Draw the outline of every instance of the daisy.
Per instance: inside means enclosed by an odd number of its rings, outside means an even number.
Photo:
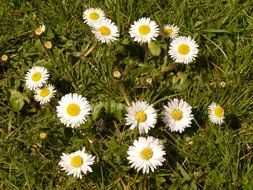
[[[142,18],[138,19],[140,20],[135,21],[133,25],[132,24],[129,32],[131,37],[134,38],[134,41],[143,43],[148,42],[152,41],[150,40],[155,40],[155,39],[159,34],[159,29],[157,23],[154,21],[150,20],[150,18],[145,18],[146,17]]]
[[[104,18],[105,19],[101,19],[94,23],[92,31],[97,39],[101,42],[104,43],[109,43],[114,41],[119,37],[118,28],[110,19]]]
[[[164,106],[164,110],[165,109],[162,113],[163,117],[163,122],[165,123],[165,127],[169,127],[169,129],[173,132],[178,132],[182,133],[186,127],[191,127],[191,123],[193,118],[192,112],[192,108],[188,103],[183,100],[173,99],[173,100],[168,102],[168,106]]]
[[[196,42],[190,37],[181,36],[174,39],[173,40],[170,45],[169,52],[168,52],[169,54],[175,62],[180,63],[188,64],[193,61],[194,61],[197,56],[198,52],[198,46]]]
[[[31,90],[36,90],[34,89],[39,88],[43,86],[43,84],[45,84],[49,77],[49,74],[46,68],[39,66],[34,66],[27,72],[25,77],[26,83],[27,88]]]
[[[105,18],[105,14],[104,13],[101,9],[97,8],[90,8],[88,9],[83,12],[83,16],[84,22],[90,26],[93,26],[94,22],[98,21],[100,19]]]
[[[39,36],[45,31],[45,25],[43,25],[39,26],[35,31],[35,33],[38,37]]]
[[[165,25],[164,24],[162,31],[162,35],[165,37],[169,37],[173,39],[177,37],[178,35],[179,29],[178,27],[173,25],[167,25],[169,24]]]
[[[220,106],[213,102],[208,108],[209,119],[210,119],[212,123],[216,124],[220,124],[219,125],[223,123],[224,123],[224,109]]]
[[[81,95],[69,93],[61,98],[57,107],[57,115],[60,119],[61,123],[65,124],[68,127],[74,128],[78,127],[86,121],[91,109],[89,103],[86,98],[81,96]]]
[[[89,155],[85,152],[85,148],[84,147],[82,151],[79,150],[70,154],[67,154],[63,153],[60,160],[59,165],[62,168],[60,169],[64,171],[68,174],[66,175],[72,175],[75,177],[82,179],[82,173],[87,174],[87,172],[92,172],[92,168],[89,166],[93,165],[95,157],[91,155]]]
[[[141,169],[143,174],[147,173],[151,170],[153,173],[157,166],[161,166],[164,161],[166,160],[164,157],[165,154],[164,147],[160,140],[150,136],[146,137],[148,138],[143,137],[139,137],[139,139],[134,141],[133,146],[130,146],[127,152],[128,155],[127,160],[128,158],[130,165],[131,163],[131,167],[137,169],[138,173]]]
[[[152,107],[154,106],[150,105],[145,101],[137,101],[137,102],[132,104],[132,105],[127,108],[126,121],[126,125],[130,125],[130,129],[132,130],[136,127],[140,128],[139,129],[140,134],[141,133],[145,132],[147,134],[151,127],[153,129],[157,121],[157,115],[156,110]]]
[[[35,92],[34,98],[38,103],[39,101],[41,105],[46,103],[50,102],[50,99],[55,95],[56,91],[54,86],[50,84],[40,89],[36,89]]]

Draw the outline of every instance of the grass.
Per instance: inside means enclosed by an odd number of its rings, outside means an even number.
[[[0,55],[7,54],[10,60],[0,63],[0,189],[252,189],[253,166],[252,91],[253,19],[252,15],[253,5],[252,0],[238,0],[216,1],[205,0],[137,1],[132,0],[124,1],[117,0],[95,1],[66,0],[60,1],[21,1],[17,0],[7,1],[2,0],[0,11],[1,20],[0,31]],[[155,129],[150,130],[149,134],[163,140],[166,148],[166,162],[153,173],[142,175],[129,167],[126,157],[127,149],[138,136],[138,131],[131,131],[125,126],[124,115],[127,104],[124,97],[124,92],[131,101],[144,99],[153,104],[159,112],[159,118]],[[133,22],[143,16],[151,17],[161,26],[167,23],[174,23],[180,27],[181,34],[193,36],[201,47],[196,62],[186,66],[174,65],[170,59],[166,65],[163,64],[166,46],[162,38],[158,38],[157,43],[162,49],[160,56],[154,56],[130,39],[128,29]],[[82,12],[90,6],[99,7],[120,27],[120,40],[110,45],[99,44],[90,55],[77,66],[72,67],[95,41],[89,27],[83,23]],[[76,130],[64,127],[56,116],[56,105],[61,96],[71,92],[75,92],[84,95],[91,103],[93,111],[89,121]],[[194,120],[192,127],[181,134],[168,132],[161,121],[161,110],[164,104],[174,97],[182,98],[193,106]],[[57,95],[48,105],[40,106],[34,101],[32,92],[27,89],[23,80],[25,73],[34,65],[40,65],[48,68],[50,75],[50,82],[56,85]],[[68,153],[81,149],[84,145],[89,153],[96,155],[96,161],[92,171],[81,180],[68,176],[60,171],[58,164],[60,156],[64,151]],[[226,123],[218,127],[209,122],[207,116],[207,108],[213,100],[225,107]],[[46,25],[47,31],[40,37],[34,36],[34,30],[42,23]],[[49,39],[53,44],[53,49],[49,51],[43,48],[43,43]],[[112,73],[116,69],[122,73],[122,79],[115,79]],[[47,133],[46,139],[42,140],[39,136],[42,131]],[[150,76],[153,80],[151,85],[145,81]],[[226,86],[222,87],[220,82],[225,82]]]

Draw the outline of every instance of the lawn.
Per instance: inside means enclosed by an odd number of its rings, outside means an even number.
[[[253,79],[253,0],[106,0],[91,0],[87,1],[75,0],[24,1],[18,0],[1,0],[0,15],[0,54],[1,58],[0,67],[0,189],[153,189],[225,189],[253,189],[253,128],[252,124],[253,110]],[[198,53],[196,59],[188,64],[176,63],[168,53],[169,44],[173,41],[160,35],[150,43],[136,43],[129,33],[132,23],[143,17],[147,17],[156,22],[160,29],[166,24],[173,24],[179,27],[179,36],[190,36],[198,45]],[[152,172],[147,174],[130,167],[128,156],[128,150],[138,138],[152,136],[159,139],[166,153],[164,162]],[[90,113],[86,118],[87,120],[77,127],[68,127],[60,120],[57,107],[62,97],[70,93],[76,93],[83,96],[90,105]],[[118,40],[109,43],[98,42],[91,29],[84,21],[82,12],[91,7],[100,8],[105,12],[105,16],[113,21],[119,30]],[[193,118],[190,126],[181,132],[173,131],[163,123],[164,107],[175,98],[182,99],[191,106]],[[47,82],[54,85],[56,92],[50,102],[42,105],[34,99],[34,91],[28,88],[26,82],[27,71],[36,65],[46,68],[50,76]],[[157,123],[146,133],[140,133],[137,127],[132,131],[126,121],[126,115],[131,105],[138,101],[145,101],[157,111]],[[91,172],[82,175],[82,180],[64,172],[59,164],[63,153],[68,154],[85,148],[87,154],[95,157]],[[209,119],[208,108],[213,101],[224,109],[224,123],[216,124]],[[36,35],[35,30],[43,24],[46,28],[42,34]],[[147,115],[141,115],[138,120],[145,119]]]

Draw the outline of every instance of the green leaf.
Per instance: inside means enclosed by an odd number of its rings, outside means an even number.
[[[47,33],[47,35],[48,39],[52,40],[54,37],[54,33],[53,33],[51,28],[48,28]]]
[[[177,167],[178,169],[181,173],[184,178],[188,181],[191,179],[190,176],[179,163],[177,163]]]
[[[92,119],[95,120],[97,119],[101,111],[101,110],[104,106],[102,102],[98,103],[98,104],[94,106],[92,115]]]
[[[16,111],[20,111],[24,105],[26,100],[27,103],[30,103],[30,101],[28,97],[24,94],[20,92],[15,89],[9,89],[7,90],[11,93],[10,94],[9,102],[14,109]]]
[[[218,29],[206,28],[208,29],[204,29],[203,32],[210,33],[230,33],[228,34],[232,33],[227,30],[223,29]]]
[[[35,42],[34,46],[40,51],[44,50],[43,49],[43,47],[41,43],[40,39],[37,39]]]
[[[129,39],[126,38],[122,40],[122,44],[127,45],[130,43]]]
[[[114,115],[120,122],[122,120],[123,110],[124,112],[125,105],[121,103],[117,103],[117,107],[114,113]]]
[[[24,105],[25,101],[24,103],[24,100],[18,97],[15,97],[11,96],[9,101],[11,105],[14,109],[14,110],[18,112],[19,111],[21,110]]]
[[[182,85],[186,80],[187,78],[187,74],[180,72],[178,72],[177,75],[180,80],[180,84]]]
[[[27,103],[30,103],[30,99],[24,94],[20,92],[15,89],[9,89],[7,90],[11,93],[11,97],[13,98],[17,98],[25,100]]]
[[[154,42],[150,42],[149,44],[148,42],[148,47],[152,55],[157,56],[159,56],[161,53],[161,46],[157,44]]]
[[[172,83],[175,84],[179,81],[179,79],[175,74],[172,78]]]
[[[157,176],[156,179],[156,183],[159,185],[163,184],[162,183],[166,182],[166,179],[165,178],[161,176]]]

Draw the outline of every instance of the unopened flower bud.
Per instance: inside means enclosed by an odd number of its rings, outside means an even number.
[[[44,44],[44,45],[47,49],[51,49],[52,47],[52,43],[50,41],[46,41]]]
[[[42,140],[44,140],[46,138],[47,134],[48,133],[42,132],[41,131],[40,135],[39,135]]]
[[[121,77],[121,73],[117,70],[115,70],[114,72],[113,70],[113,75],[114,77],[119,79]]]
[[[146,79],[146,82],[150,85],[151,85],[153,80],[152,81],[152,77],[151,79],[150,77]]]
[[[8,60],[8,56],[5,54],[1,56],[1,60],[4,62],[6,62]]]
[[[39,36],[45,31],[45,25],[42,25],[36,29],[35,32],[36,35]]]
[[[220,82],[221,87],[224,87],[222,88],[226,87],[227,83],[226,85],[226,82],[222,81],[223,82]]]

